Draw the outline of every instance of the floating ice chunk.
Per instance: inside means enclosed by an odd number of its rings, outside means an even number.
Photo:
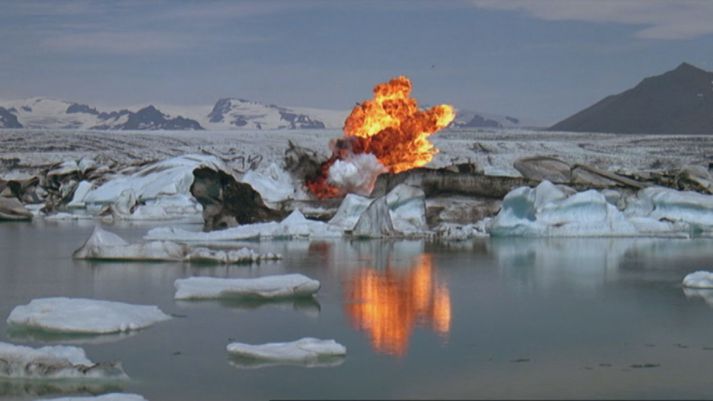
[[[174,242],[164,241],[152,241],[144,243],[130,244],[117,235],[108,231],[104,230],[97,226],[90,237],[83,246],[74,252],[73,257],[77,259],[120,260],[182,260],[186,257],[187,250],[184,246]]]
[[[115,393],[111,393],[98,396],[80,397],[66,397],[50,399],[36,400],[39,401],[148,401],[140,395],[133,394]]]
[[[248,248],[242,248],[235,250],[214,250],[207,248],[195,248],[188,253],[185,259],[192,262],[207,263],[213,262],[229,264],[258,262],[265,260],[276,260],[281,259],[281,255],[272,253],[263,254],[259,254]]]
[[[314,295],[320,289],[320,282],[300,274],[267,276],[251,279],[229,279],[205,277],[193,277],[185,279],[179,279],[175,281],[176,292],[175,299],[198,299],[231,298],[273,299],[295,297],[306,297]]]
[[[434,229],[436,237],[443,240],[452,241],[463,241],[475,238],[488,236],[487,231],[488,226],[491,220],[489,217],[473,224],[466,224],[464,225],[452,223],[441,223]]]
[[[242,178],[242,182],[249,184],[258,192],[265,201],[274,203],[284,201],[294,197],[295,187],[292,179],[288,173],[272,162],[264,172],[257,172],[253,170],[248,171]]]
[[[235,342],[228,345],[227,350],[232,356],[247,360],[251,360],[258,363],[263,362],[272,362],[276,364],[284,363],[291,364],[299,364],[307,366],[320,366],[325,363],[329,366],[333,366],[335,361],[338,365],[346,354],[346,347],[338,343],[334,340],[324,340],[312,338],[303,338],[296,341],[280,343],[269,343],[258,345],[254,345]],[[250,366],[245,361],[238,366]]]
[[[88,359],[83,349],[71,346],[49,346],[36,349],[29,347],[0,342],[0,377],[14,379],[128,379],[119,363],[94,363]]]
[[[173,227],[161,227],[150,230],[144,238],[150,240],[164,240],[190,242],[232,241],[254,239],[285,238],[334,238],[343,236],[343,230],[338,227],[319,221],[306,219],[299,210],[295,210],[280,223],[274,222],[250,224],[243,225],[223,230],[208,232],[195,232]]]
[[[136,305],[109,301],[74,298],[55,297],[49,298],[34,299],[28,304],[15,307],[10,314],[7,320],[8,324],[18,327],[28,328],[54,332],[84,334],[101,334],[122,332],[141,329],[171,318],[155,306],[145,305]]]
[[[713,272],[705,271],[696,271],[685,276],[682,282],[682,286],[690,288],[694,288],[713,289]]]

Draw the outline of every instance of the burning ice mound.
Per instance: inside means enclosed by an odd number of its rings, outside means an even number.
[[[118,363],[94,363],[88,359],[83,349],[71,346],[49,346],[36,349],[29,347],[0,342],[0,378],[19,379],[109,379],[127,379],[128,377]]]
[[[98,396],[80,397],[66,397],[51,399],[44,399],[44,401],[148,401],[140,395],[133,394],[113,393]]]
[[[274,299],[297,297],[311,297],[320,289],[320,282],[300,274],[290,274],[288,275],[279,275],[250,279],[228,279],[205,277],[194,277],[176,280],[175,284],[176,290],[175,299],[204,299],[227,298]]]
[[[235,342],[228,345],[227,350],[232,356],[241,358],[267,362],[301,364],[308,366],[321,366],[320,362],[327,360],[341,360],[346,354],[346,347],[333,340],[322,340],[314,338],[303,338],[296,341],[281,343],[270,343],[259,345],[253,345]]]
[[[130,304],[98,300],[57,297],[55,298],[44,298],[32,300],[29,304],[15,307],[7,319],[8,324],[25,328],[62,333],[85,334],[102,334],[115,333],[141,329],[171,318],[155,306]]]
[[[130,174],[120,174],[94,189],[83,188],[83,196],[75,197],[71,202],[76,205],[86,205],[89,212],[97,212],[106,205],[112,205],[116,216],[123,219],[172,219],[200,215],[201,207],[189,192],[194,179],[193,171],[198,168],[205,167],[218,171],[223,171],[229,174],[229,170],[222,161],[213,156],[197,155],[185,155],[150,164]]]
[[[713,289],[713,273],[708,271],[696,271],[685,276],[682,282],[682,286],[689,288]]]
[[[150,240],[165,240],[190,242],[195,241],[223,241],[255,239],[282,238],[286,239],[297,238],[329,238],[340,237],[344,234],[340,229],[320,221],[306,219],[299,210],[295,210],[281,222],[269,222],[243,225],[219,231],[205,232],[195,232],[173,227],[162,227],[151,229],[144,238]]]
[[[709,233],[713,231],[713,196],[658,187],[645,188],[627,199],[622,210],[608,200],[603,191],[590,190],[570,195],[548,181],[544,181],[535,188],[521,187],[512,191],[504,198],[501,211],[493,220],[489,233],[494,236],[563,236],[643,236],[672,235],[687,236],[698,233]]]

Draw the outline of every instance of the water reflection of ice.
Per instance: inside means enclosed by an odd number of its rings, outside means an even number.
[[[253,310],[265,308],[274,308],[285,311],[298,311],[311,318],[318,318],[321,310],[321,306],[317,299],[309,297],[307,298],[285,299],[231,299],[205,300],[176,301],[176,305],[185,309],[200,308],[205,306],[212,307],[219,306],[225,308],[244,310]]]
[[[684,286],[683,291],[685,296],[689,299],[695,299],[700,298],[709,306],[713,307],[713,289],[703,289],[685,288]]]
[[[554,238],[546,239],[504,238],[487,241],[487,250],[496,260],[507,282],[526,287],[552,287],[564,285],[574,287],[580,290],[593,290],[609,282],[621,280],[627,269],[662,269],[670,273],[680,269],[682,261],[690,260],[691,270],[703,254],[713,256],[710,240],[687,240],[664,238]],[[671,265],[666,265],[665,260],[671,260]]]
[[[323,357],[315,360],[295,361],[268,361],[259,359],[231,356],[229,358],[229,363],[233,366],[240,369],[256,369],[280,366],[292,366],[312,368],[323,368],[340,366],[347,359],[343,356],[335,356]]]
[[[54,380],[20,380],[0,379],[0,397],[42,397],[55,395],[72,394],[97,394],[122,391],[122,387],[116,383],[99,381]]]
[[[30,329],[18,327],[10,327],[7,331],[8,338],[18,342],[32,343],[39,342],[45,344],[70,345],[85,345],[89,344],[93,345],[113,343],[128,338],[137,334],[137,331],[132,331],[117,333],[96,335],[88,334],[70,334],[49,332],[36,329]]]

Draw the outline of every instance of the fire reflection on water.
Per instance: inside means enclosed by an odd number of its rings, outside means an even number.
[[[360,268],[345,284],[346,312],[352,322],[358,329],[367,332],[375,350],[382,353],[398,356],[404,355],[408,348],[410,334],[417,325],[429,326],[440,335],[444,337],[449,334],[451,323],[451,309],[450,294],[446,285],[437,280],[430,255],[422,254],[409,269],[396,268],[389,266],[382,270],[371,268]]]

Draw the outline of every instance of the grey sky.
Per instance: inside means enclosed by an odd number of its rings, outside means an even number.
[[[416,96],[424,103],[449,102],[461,108],[532,118],[548,124],[560,119],[609,94],[628,88],[646,76],[660,74],[685,60],[711,71],[713,64],[713,1],[609,0],[570,0],[310,1],[306,0],[205,2],[159,1],[83,1],[79,0],[37,1],[0,1],[0,33],[3,45],[0,54],[0,98],[9,99],[37,96],[49,96],[107,106],[121,106],[154,102],[176,104],[213,104],[218,97],[233,96],[286,105],[346,109],[369,95],[373,84],[403,73],[413,78]]]

